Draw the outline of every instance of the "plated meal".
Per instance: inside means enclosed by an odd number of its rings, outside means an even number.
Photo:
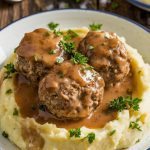
[[[137,50],[128,45],[123,37],[119,37],[116,33],[102,30],[102,24],[93,23],[86,27],[62,30],[58,29],[59,24],[52,22],[48,24],[49,30],[44,28],[39,28],[31,32],[26,33],[14,51],[5,63],[0,73],[0,129],[4,137],[7,138],[22,150],[73,150],[71,149],[82,150],[86,149],[93,150],[111,150],[128,148],[140,141],[150,127],[150,121],[148,109],[146,109],[146,105],[149,104],[150,88],[150,66],[144,62],[142,57]]]

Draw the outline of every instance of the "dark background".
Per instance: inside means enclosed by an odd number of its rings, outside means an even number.
[[[136,21],[141,24],[150,29],[150,13],[143,10],[134,6],[126,1],[127,0],[24,0],[21,2],[13,4],[9,4],[4,1],[6,0],[0,0],[0,29],[1,29],[12,22],[25,16],[27,16],[35,13],[40,12],[47,10],[57,9],[68,8],[81,8],[86,9],[86,8],[90,9],[99,10],[104,10],[118,14],[129,18]],[[107,1],[107,3],[104,3],[104,1]]]

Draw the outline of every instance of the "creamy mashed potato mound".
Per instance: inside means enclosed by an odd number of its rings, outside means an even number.
[[[127,45],[124,39],[119,38],[124,42],[128,52],[130,58],[134,76],[135,83],[136,93],[136,97],[139,97],[143,100],[140,104],[140,111],[134,112],[127,110],[121,111],[123,112],[118,112],[116,119],[107,123],[103,128],[95,129],[90,129],[85,127],[81,127],[81,137],[79,138],[72,137],[71,139],[69,136],[69,132],[64,128],[57,128],[55,124],[46,123],[42,125],[38,123],[32,118],[23,118],[20,113],[17,115],[13,115],[14,109],[20,109],[15,100],[13,80],[12,78],[4,80],[1,85],[0,92],[0,126],[1,132],[5,131],[9,136],[9,140],[16,144],[20,149],[25,150],[86,150],[112,150],[130,147],[142,138],[149,129],[150,122],[149,118],[150,110],[149,108],[150,104],[150,66],[144,63],[142,57],[137,51],[137,50]],[[139,117],[139,124],[141,127],[142,131],[137,131],[139,130],[129,128],[130,121],[134,121]],[[95,134],[95,140],[90,145],[87,139],[82,139],[92,132],[96,133]],[[16,55],[15,53],[8,59],[7,63],[11,62],[15,64],[16,59]],[[6,92],[8,89],[12,89],[12,93],[7,95]],[[117,131],[111,136],[107,135],[113,130]],[[0,76],[2,79],[4,72],[4,67],[1,71]],[[25,133],[21,132],[25,130]]]

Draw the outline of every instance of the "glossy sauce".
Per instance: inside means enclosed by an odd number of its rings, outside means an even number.
[[[17,48],[17,52],[16,50],[17,55],[22,56],[20,57],[25,57],[27,59],[39,60],[41,61],[48,66],[50,66],[54,65],[55,62],[57,57],[60,56],[61,56],[61,52],[58,48],[58,43],[60,42],[61,38],[61,37],[55,35],[54,33],[50,32],[46,29],[40,28],[41,29],[37,29],[32,32],[28,33],[27,32]],[[52,50],[55,50],[56,54],[50,55],[48,52]]]
[[[41,124],[47,123],[47,122],[51,123],[56,124],[57,127],[69,129],[72,128],[76,128],[80,127],[85,126],[89,128],[99,128],[103,127],[106,123],[116,118],[116,114],[114,113],[106,113],[106,110],[109,102],[115,98],[122,96],[127,95],[127,91],[132,89],[132,78],[130,77],[126,78],[125,81],[120,84],[116,85],[115,87],[111,87],[104,92],[104,97],[101,104],[95,111],[92,115],[87,118],[77,121],[65,121],[67,120],[62,121],[58,120],[51,115],[51,114],[46,111],[40,111],[38,107],[39,103],[38,94],[38,88],[32,85],[21,75],[17,75],[14,81],[15,89],[15,98],[17,103],[20,108],[21,115],[26,118],[27,117],[31,117],[35,118],[35,120]]]
[[[23,76],[19,74],[15,77],[14,81],[15,89],[15,99],[20,109],[21,114],[24,118],[29,117],[35,118],[35,119],[38,123],[43,124],[49,122],[49,123],[56,124],[57,127],[62,128],[70,129],[71,128],[78,128],[84,126],[85,126],[89,128],[99,128],[103,127],[106,123],[116,118],[116,113],[110,113],[106,112],[109,102],[115,98],[127,95],[127,93],[128,89],[132,90],[132,77],[127,77],[122,83],[118,84],[116,84],[116,86],[105,89],[104,96],[102,102],[98,108],[87,118],[78,121],[58,120],[47,111],[43,111],[39,109],[38,87],[37,87],[33,85]],[[63,63],[63,65],[59,65],[59,69],[62,71],[63,69],[63,74],[66,74],[73,79],[78,81],[79,82],[81,86],[83,86],[88,82],[89,82],[87,77],[82,74],[79,73],[81,73],[78,68],[73,67],[66,63]],[[38,47],[42,47],[42,55],[47,55],[48,59],[43,59],[46,60],[52,60],[48,57],[53,57],[46,54],[44,50],[47,49],[46,43],[42,43],[44,44],[39,44],[37,48],[32,54],[28,54],[28,56],[32,56],[37,52],[41,54]],[[75,42],[76,47],[82,39],[81,37],[77,37],[73,39],[73,42]],[[35,42],[42,38],[43,41],[43,37],[38,37],[34,38]],[[27,49],[28,44],[26,45],[21,44],[24,46],[24,50]],[[54,41],[55,45],[60,39],[55,39]],[[67,71],[67,67],[73,68],[68,72]],[[49,84],[48,85],[52,84],[52,80],[48,80]],[[113,41],[110,46],[112,46],[117,41]],[[42,29],[42,30],[35,32],[44,32],[46,31]],[[26,40],[29,40],[29,46],[30,44],[30,37],[29,39],[27,38]],[[89,73],[90,78],[91,80],[91,74],[93,73]],[[54,48],[56,47],[52,47],[50,48]],[[19,54],[19,49],[18,52]],[[51,65],[53,64],[52,62]]]

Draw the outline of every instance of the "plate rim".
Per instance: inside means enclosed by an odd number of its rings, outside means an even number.
[[[70,11],[68,10],[73,11],[73,10],[76,11],[74,10],[80,11],[78,10],[85,12],[83,11],[88,11],[100,13],[111,15],[122,19],[130,23],[131,23],[141,29],[148,33],[150,33],[150,29],[139,23],[131,19],[121,15],[117,14],[113,12],[111,12],[104,10],[100,10],[88,9],[72,8],[63,8],[59,9],[45,10],[44,11],[31,14],[32,15],[25,16],[10,23],[4,27],[0,29],[0,34],[1,32],[2,31],[10,26],[15,23],[17,23],[17,22],[27,18],[30,17],[44,13],[56,11]]]
[[[149,10],[150,8],[150,4],[147,4],[143,2],[135,0],[126,0],[131,3],[132,3],[132,4],[137,6],[140,7],[145,8]]]

